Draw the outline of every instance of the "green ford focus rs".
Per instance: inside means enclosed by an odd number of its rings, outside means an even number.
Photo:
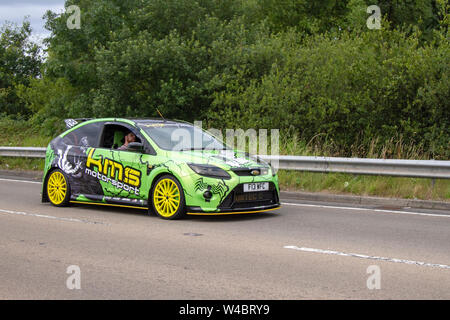
[[[66,206],[72,203],[82,203],[128,207],[147,209],[165,219],[177,219],[187,214],[202,215],[240,214],[272,210],[280,208],[278,178],[270,165],[248,154],[230,148],[202,129],[185,122],[160,119],[140,119],[106,118],[102,119],[67,119],[66,124],[69,129],[51,141],[47,148],[43,180],[42,201],[51,203],[56,206]],[[133,141],[127,141],[132,132]]]

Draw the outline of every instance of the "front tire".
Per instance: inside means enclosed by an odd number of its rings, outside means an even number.
[[[47,179],[46,186],[47,197],[52,205],[59,207],[68,206],[70,199],[70,186],[65,174],[60,169],[56,169],[50,173]]]
[[[152,189],[151,196],[153,210],[160,218],[173,220],[182,218],[185,214],[185,202],[183,190],[181,184],[173,176],[169,175],[164,175],[159,178]]]

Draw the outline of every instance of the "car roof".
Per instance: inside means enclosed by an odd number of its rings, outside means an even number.
[[[76,126],[85,122],[113,121],[120,121],[133,122],[137,125],[154,124],[171,124],[175,125],[177,124],[192,125],[191,123],[181,120],[174,120],[159,118],[129,118],[116,117],[112,118],[88,118],[66,119],[64,120],[68,129],[70,129]]]
[[[172,120],[157,118],[141,118],[137,119],[131,118],[127,120],[130,120],[136,123],[137,124],[146,124],[155,123],[174,124],[191,124],[187,122],[179,120]]]

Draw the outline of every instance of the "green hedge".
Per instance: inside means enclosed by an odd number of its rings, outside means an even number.
[[[416,35],[409,36],[397,31],[376,31],[355,37],[344,33],[338,38],[323,36],[312,37],[301,43],[295,43],[295,32],[266,41],[265,52],[275,47],[279,57],[268,54],[270,70],[260,78],[247,79],[251,70],[242,65],[235,77],[221,76],[227,83],[227,89],[214,93],[214,109],[210,116],[216,124],[225,123],[228,127],[237,124],[246,127],[291,129],[307,140],[318,135],[340,146],[344,153],[351,154],[355,145],[368,148],[375,139],[380,145],[393,138],[415,144],[433,157],[450,158],[450,105],[450,84],[449,80],[450,56],[448,41],[443,41],[438,45],[420,45]],[[255,48],[255,61],[262,52]]]
[[[426,158],[450,159],[450,116],[448,2],[425,0],[405,2],[377,1],[386,15],[381,30],[369,30],[366,25],[368,0],[327,0],[323,1],[287,0],[129,0],[69,0],[67,4],[77,3],[81,8],[81,30],[69,30],[66,24],[67,14],[47,14],[47,25],[53,33],[48,45],[48,57],[43,66],[41,76],[17,87],[17,95],[32,115],[32,125],[41,127],[47,136],[59,131],[60,119],[68,117],[97,117],[106,116],[143,117],[158,116],[157,109],[167,118],[208,121],[206,126],[221,128],[281,128],[284,137],[297,136],[301,141],[333,146],[333,154],[345,156],[370,154],[370,150],[381,149],[386,145],[404,144],[414,148]]]

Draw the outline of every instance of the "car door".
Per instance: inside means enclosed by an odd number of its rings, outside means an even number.
[[[102,137],[99,148],[94,151],[96,156],[92,155],[94,160],[91,162],[88,154],[88,165],[95,162],[99,164],[98,159],[102,158],[100,179],[103,186],[104,194],[104,201],[111,203],[147,207],[148,190],[147,183],[143,183],[147,177],[148,161],[144,161],[153,150],[146,140],[140,133],[138,129],[130,125],[115,122],[105,124]],[[135,133],[137,142],[143,143],[143,151],[123,150],[116,149],[123,144],[123,140],[118,142],[117,137],[123,137],[130,131]]]

